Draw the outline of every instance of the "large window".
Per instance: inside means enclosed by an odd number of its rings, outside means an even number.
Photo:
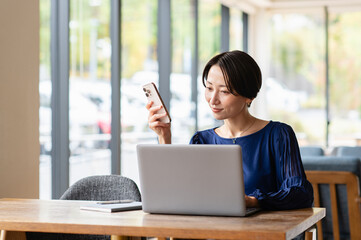
[[[351,12],[353,13],[330,14],[330,21],[329,35],[330,83],[330,145],[333,146],[361,144],[361,58],[361,47],[360,43],[361,35],[361,12]]]
[[[120,160],[120,174],[128,177],[139,183],[138,168],[136,154],[136,145],[140,143],[157,143],[157,135],[149,129],[147,120],[148,112],[145,107],[147,100],[142,90],[142,85],[152,82],[169,94],[169,110],[172,117],[172,134],[174,143],[188,143],[196,128],[202,129],[214,126],[215,122],[204,98],[204,89],[200,77],[205,64],[209,59],[221,50],[221,3],[213,0],[188,0],[170,1],[170,12],[167,11],[168,3],[157,0],[125,0],[118,2],[107,0],[80,0],[60,1],[41,0],[41,37],[40,92],[41,96],[40,119],[40,138],[41,146],[40,169],[40,198],[59,198],[69,185],[84,177],[92,175],[117,173]],[[242,45],[242,26],[241,10],[231,11],[230,27],[231,31],[230,36],[223,36],[223,40],[229,41],[232,48],[240,49]],[[164,50],[164,46],[160,46],[158,35],[165,39],[170,39],[171,52],[161,52],[158,60],[158,50]],[[161,82],[158,73],[168,57],[171,56],[169,78],[163,76],[168,70],[161,72]],[[120,82],[120,114],[112,106],[118,106],[119,102],[111,103],[112,99],[117,99],[118,89],[111,89]],[[120,118],[121,140],[110,127],[118,125],[110,120]],[[168,12],[171,18],[170,26],[161,24],[157,16],[168,18]],[[111,34],[113,30],[117,31],[120,26],[120,35]],[[169,80],[170,93],[161,83],[167,85]],[[121,66],[111,66],[119,61]],[[120,36],[120,46],[111,45],[117,44]],[[119,148],[121,159],[117,159]],[[162,9],[158,15],[158,5]],[[52,132],[53,125],[57,131]],[[116,6],[121,3],[120,10]],[[69,99],[69,109],[66,107]]]
[[[201,0],[199,4],[199,65],[198,94],[198,109],[199,129],[204,129],[214,127],[215,121],[210,110],[208,105],[205,100],[204,95],[204,91],[205,89],[202,83],[201,76],[205,65],[211,57],[215,55],[220,52],[221,40],[221,6],[218,2]]]
[[[300,145],[318,145],[330,147],[345,145],[361,145],[361,75],[359,70],[361,67],[359,39],[361,38],[360,28],[361,12],[345,13],[332,13],[328,15],[328,30],[325,21],[327,16],[323,10],[313,14],[273,14],[271,24],[272,33],[271,44],[270,77],[266,81],[268,110],[271,119],[287,122],[295,129]],[[328,35],[328,48],[326,44],[326,31]],[[327,81],[325,72],[330,73]],[[326,70],[326,62],[330,63]]]
[[[158,86],[157,38],[157,0],[122,0],[122,19],[121,23],[122,35],[122,42],[121,55],[122,55],[121,90],[121,174],[130,178],[138,182],[138,168],[136,154],[136,144],[141,143],[157,143],[157,139],[155,134],[148,127],[147,119],[148,113],[145,107],[147,100],[142,90],[141,86],[152,81]]]
[[[205,99],[201,76],[204,66],[209,59],[221,51],[221,44],[229,46],[230,50],[241,49],[248,44],[243,42],[248,18],[243,18],[241,10],[230,7],[229,14],[221,14],[222,8],[220,2],[215,0],[184,0],[170,1],[170,31],[158,22],[158,3],[169,3],[158,0],[120,0],[121,15],[114,7],[118,2],[107,0],[75,0],[65,1],[40,0],[40,110],[40,141],[41,145],[40,168],[40,198],[56,197],[70,184],[84,176],[114,172],[114,162],[121,161],[121,174],[138,182],[138,170],[135,147],[139,143],[157,143],[157,136],[148,127],[146,101],[141,85],[152,81],[159,86],[159,71],[157,50],[165,46],[158,46],[158,27],[161,26],[162,37],[171,39],[170,66],[170,111],[172,118],[173,143],[187,143],[194,131],[214,127],[222,123],[214,120]],[[272,13],[268,27],[271,33],[270,46],[269,73],[263,84],[266,96],[265,105],[270,119],[289,123],[296,132],[300,145],[314,145],[329,146],[361,144],[361,65],[359,40],[361,36],[361,12],[331,13],[329,17],[329,72],[326,63],[326,29],[324,8],[317,11],[305,13]],[[111,87],[120,81],[120,117],[111,108]],[[112,133],[110,116],[120,118],[121,135],[120,142],[110,142]],[[112,18],[120,25],[121,46],[110,45],[119,40],[111,34]],[[67,117],[67,93],[69,93],[69,126],[62,124]],[[121,159],[110,152],[119,146]],[[120,59],[110,57],[120,47]],[[68,135],[58,134],[69,131],[69,157],[67,150]],[[69,90],[67,83],[66,67],[69,67]],[[116,79],[118,73],[112,67],[119,68],[121,79]],[[121,66],[111,66],[112,62],[121,61]],[[229,36],[221,36],[221,32],[227,32],[229,27]],[[193,84],[197,75],[197,91]],[[161,82],[168,81],[161,73]],[[161,17],[168,15],[162,8]],[[51,52],[57,52],[60,57],[56,58]],[[52,93],[56,104],[51,103]],[[327,126],[327,112],[330,122]],[[192,71],[198,67],[198,72]]]
[[[97,1],[79,0],[74,0],[70,2],[70,20],[69,25],[70,31],[69,35],[70,41],[70,69],[69,92],[69,117],[70,155],[69,170],[70,184],[86,176],[100,174],[110,174],[110,152],[109,148],[110,134],[110,92],[110,56],[111,51],[110,38],[110,0]]]
[[[50,0],[41,0],[39,6],[40,4],[40,62],[39,91],[40,97],[39,120],[40,146],[41,147],[40,156],[39,183],[40,181],[40,198],[45,199],[51,199],[51,155],[50,157],[52,146],[51,135],[52,125],[51,94],[52,90],[51,77],[50,44]]]
[[[325,145],[326,119],[326,104],[325,89],[326,85],[325,74],[325,66],[324,55],[325,57],[324,17],[321,10],[320,14],[276,14],[272,16],[270,25],[271,29],[271,46],[270,73],[269,78],[264,80],[263,88],[266,88],[267,96],[266,95],[268,112],[271,119],[285,122],[291,125],[295,131],[300,145]]]
[[[192,114],[192,107],[194,106],[191,101],[191,90],[192,92],[191,81],[192,59],[194,48],[194,8],[193,1],[189,0],[180,0],[175,4],[171,4],[172,10],[171,9],[172,23],[171,27],[172,31],[172,72],[170,81],[171,95],[172,93],[171,104],[170,103],[171,109],[170,113],[172,118],[172,137],[174,143],[188,143],[191,136],[195,131],[195,118]]]

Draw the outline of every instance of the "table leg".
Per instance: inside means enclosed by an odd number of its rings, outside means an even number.
[[[25,232],[21,232],[11,231],[1,230],[0,239],[1,240],[26,240],[26,236]]]

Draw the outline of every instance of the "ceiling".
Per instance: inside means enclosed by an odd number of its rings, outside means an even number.
[[[334,9],[342,9],[347,10],[347,9],[355,11],[361,11],[361,0],[220,0],[221,3],[225,5],[239,8],[250,13],[254,12],[258,9],[273,10],[296,9],[301,8],[305,9],[306,8],[321,8],[328,7]]]

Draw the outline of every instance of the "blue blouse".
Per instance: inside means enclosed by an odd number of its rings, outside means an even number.
[[[312,207],[313,199],[313,188],[306,178],[301,159],[298,143],[294,131],[289,125],[279,122],[270,121],[264,128],[252,134],[234,139],[230,138],[223,138],[216,134],[214,130],[216,128],[196,132],[192,138],[189,144],[237,144],[241,146],[242,150],[243,169],[244,173],[245,191],[246,194],[257,198],[261,207],[270,210],[280,210],[302,208]]]

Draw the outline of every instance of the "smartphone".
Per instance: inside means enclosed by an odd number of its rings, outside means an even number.
[[[157,89],[156,85],[152,82],[143,86],[143,90],[148,100],[149,101],[153,101],[153,103],[152,107],[162,105],[163,107],[156,113],[167,113],[167,115],[166,116],[159,119],[162,122],[166,123],[170,123],[171,121],[170,115],[169,114]]]

